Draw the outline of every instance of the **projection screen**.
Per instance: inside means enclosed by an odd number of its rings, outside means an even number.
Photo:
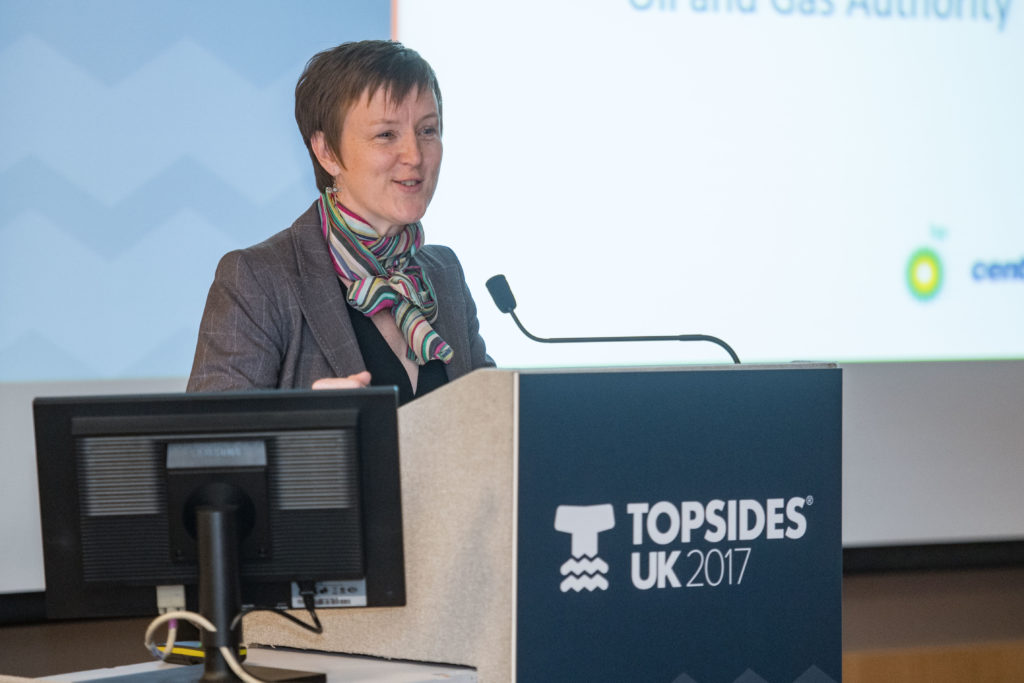
[[[504,367],[673,365],[729,362],[720,348],[704,343],[602,344],[556,347],[530,342],[492,305],[483,282],[498,272],[508,276],[523,324],[540,336],[705,333],[727,339],[745,363],[837,360],[844,373],[844,544],[850,548],[1024,540],[1024,420],[1024,231],[1024,26],[1012,0],[560,0],[486,3],[452,0],[166,3],[11,0],[0,5],[0,388],[5,495],[0,500],[0,594],[43,590],[30,403],[37,394],[182,390],[189,370],[205,296],[219,256],[281,231],[316,198],[309,160],[292,118],[292,91],[306,59],[317,51],[350,39],[398,37],[433,63],[443,92],[445,154],[438,191],[423,221],[428,241],[450,245],[461,256],[490,353]]]

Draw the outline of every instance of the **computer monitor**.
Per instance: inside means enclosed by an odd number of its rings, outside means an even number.
[[[159,586],[185,585],[186,607],[196,611],[204,592],[222,607],[301,608],[312,589],[316,606],[403,606],[405,598],[397,420],[397,391],[391,386],[341,391],[267,391],[119,396],[36,398],[34,410],[48,617],[73,618],[157,615]]]

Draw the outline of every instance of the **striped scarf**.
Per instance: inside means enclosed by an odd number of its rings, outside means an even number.
[[[432,285],[419,266],[413,264],[413,257],[423,243],[423,231],[420,223],[408,224],[398,235],[381,237],[367,224],[342,206],[330,190],[325,190],[318,202],[322,226],[334,267],[340,278],[351,282],[347,289],[347,302],[368,317],[389,308],[406,341],[409,359],[421,365],[435,358],[449,364],[453,354],[452,348],[430,326],[437,318],[437,305]]]

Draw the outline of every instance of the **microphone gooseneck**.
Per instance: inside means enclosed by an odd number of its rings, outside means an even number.
[[[487,279],[486,286],[500,312],[510,314],[513,320],[522,333],[531,340],[542,343],[622,342],[645,341],[703,341],[713,343],[724,349],[729,355],[735,364],[740,364],[740,360],[732,348],[724,341],[711,335],[697,334],[638,336],[571,337],[549,338],[539,337],[529,332],[521,323],[515,313],[516,303],[515,298],[504,275],[499,274]]]

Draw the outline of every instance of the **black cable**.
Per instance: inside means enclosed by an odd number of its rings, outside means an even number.
[[[300,594],[313,622],[312,624],[302,621],[281,608],[253,607],[242,610],[232,623],[232,630],[246,614],[261,611],[270,612],[281,616],[306,630],[315,634],[323,634],[323,628],[315,609],[315,592],[312,585],[300,585]]]

